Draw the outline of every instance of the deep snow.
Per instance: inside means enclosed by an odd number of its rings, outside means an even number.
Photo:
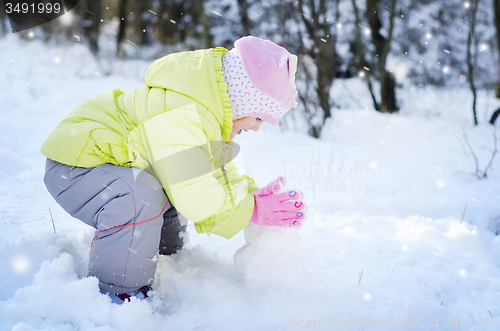
[[[484,169],[490,154],[493,128],[487,124],[471,127],[470,95],[466,89],[445,90],[425,89],[405,85],[400,92],[402,110],[400,114],[379,114],[370,108],[370,98],[360,80],[337,81],[331,94],[342,109],[335,109],[321,139],[263,124],[259,133],[247,133],[238,137],[247,173],[261,186],[282,174],[288,178],[287,188],[303,189],[309,209],[307,221],[301,230],[251,227],[230,239],[196,234],[192,222],[188,227],[190,239],[184,250],[171,257],[160,257],[154,286],[156,297],[152,304],[136,301],[120,306],[111,304],[107,297],[99,294],[96,278],[86,278],[86,266],[93,230],[66,214],[49,195],[43,184],[44,157],[38,152],[43,140],[64,115],[79,103],[108,89],[119,88],[125,91],[143,84],[142,77],[150,62],[94,60],[83,46],[62,47],[18,40],[14,35],[0,40],[0,99],[3,105],[0,126],[0,264],[0,330],[274,330],[301,329],[307,326],[368,329],[378,327],[416,324],[414,329],[447,330],[465,320],[465,329],[485,329],[475,324],[500,317],[500,241],[488,228],[500,215],[500,161],[497,157],[487,179],[478,180],[473,176],[474,160],[466,154],[462,135],[464,129]],[[492,95],[482,92],[479,106],[481,123],[500,104]],[[287,126],[302,128],[300,114],[286,115]],[[157,312],[159,298],[164,302],[163,314]],[[53,216],[57,233],[53,229],[49,207]]]

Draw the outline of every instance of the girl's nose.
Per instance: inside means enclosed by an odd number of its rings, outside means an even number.
[[[259,121],[252,127],[252,131],[253,129],[256,133],[260,128],[261,122]]]

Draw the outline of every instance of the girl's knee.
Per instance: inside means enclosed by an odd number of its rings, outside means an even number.
[[[152,226],[156,223],[161,224],[161,220],[155,220],[159,219],[163,209],[167,203],[167,199],[163,191],[143,187],[128,178],[119,178],[100,193],[104,203],[102,207],[96,215],[95,221],[96,227],[111,227],[120,225],[138,223],[146,221],[150,221]]]

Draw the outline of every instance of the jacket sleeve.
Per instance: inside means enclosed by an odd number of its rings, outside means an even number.
[[[144,142],[147,152],[146,158],[151,166],[152,171],[165,190],[171,202],[179,212],[194,223],[198,232],[211,232],[229,238],[246,227],[253,212],[254,202],[251,191],[256,189],[253,180],[246,176],[238,175],[234,163],[223,164],[227,167],[218,167],[218,163],[214,156],[217,152],[212,141],[207,138],[198,112],[194,104],[165,112],[153,117],[137,128],[131,136]]]
[[[208,219],[196,224],[196,230],[199,232],[209,232],[228,238],[242,230],[247,226],[254,209],[254,196],[250,193],[259,189],[255,184],[253,180],[245,175],[241,175],[237,173],[238,170],[234,162],[229,162],[227,165],[227,169],[226,174],[220,175],[220,169],[218,172],[219,174],[218,179],[220,185],[225,185],[227,179],[228,183],[232,183],[231,189],[235,189],[237,191],[243,191],[247,193],[243,198],[235,207],[234,211],[230,209],[224,212],[219,213]]]

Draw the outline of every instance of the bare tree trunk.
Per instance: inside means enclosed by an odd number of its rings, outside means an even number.
[[[248,15],[248,4],[247,0],[238,0],[239,12],[242,24],[244,29],[245,35],[250,35],[251,33],[251,22]]]
[[[85,11],[83,14],[84,21],[83,28],[84,34],[88,40],[89,48],[95,56],[98,52],[99,48],[98,41],[100,32],[99,31],[100,24],[101,18],[101,1],[87,0],[85,3]]]
[[[475,33],[477,6],[478,0],[473,0],[471,4],[469,25],[469,29],[467,45],[467,57],[468,75],[468,79],[471,91],[473,95],[473,101],[472,106],[474,121],[474,125],[478,125],[477,116],[476,106],[477,100],[477,91],[474,80],[475,79],[474,75],[475,63],[472,52],[472,46],[473,42],[476,38]],[[474,51],[477,52],[477,49]]]
[[[318,97],[320,106],[323,111],[323,119],[322,123],[323,125],[327,118],[331,116],[331,102],[329,94],[335,75],[335,68],[337,61],[337,55],[334,42],[334,38],[331,35],[330,22],[327,23],[327,18],[328,12],[326,4],[326,0],[319,0],[319,8],[316,8],[316,0],[310,0],[307,2],[310,18],[304,11],[304,0],[298,0],[299,12],[301,16],[309,38],[313,44],[307,51],[316,64],[317,72],[316,78],[317,86],[316,90]],[[321,129],[322,124],[319,129],[312,128],[313,136],[318,137]]]
[[[158,14],[159,38],[162,43],[170,45],[180,42],[184,41],[180,30],[178,30],[176,23],[180,14],[183,10],[182,7],[182,3],[179,4],[173,1],[161,0],[160,3],[160,10]]]
[[[133,21],[134,30],[136,34],[133,41],[140,45],[148,45],[152,42],[151,37],[151,29],[150,31],[151,21],[150,14],[153,15],[147,11],[152,7],[152,0],[140,0],[132,3],[134,7],[134,12],[136,13],[134,23]]]
[[[382,25],[378,11],[378,5],[381,0],[367,0],[367,16],[370,27],[372,40],[376,50],[376,55],[378,58],[378,63],[377,67],[381,86],[381,99],[380,106],[378,110],[382,112],[387,112],[391,113],[399,110],[396,99],[396,83],[395,76],[391,73],[387,72],[386,68],[387,58],[390,52],[392,43],[397,0],[392,0],[391,3],[389,25],[387,39],[380,32]]]
[[[5,22],[5,17],[1,17],[0,19],[1,33],[2,36],[5,36],[7,32],[7,26]]]
[[[362,71],[365,67],[369,69],[370,65],[366,59],[366,53],[363,42],[362,38],[361,27],[361,22],[358,7],[356,3],[356,0],[352,0],[352,3],[355,16],[355,41],[356,45],[355,50],[356,56],[358,60],[357,70],[364,73],[364,77],[372,99],[375,110],[380,110],[380,106],[377,100],[373,90],[372,80],[372,75],[370,71]]]
[[[124,54],[123,53],[123,49],[122,44],[125,37],[126,31],[127,21],[127,14],[128,0],[122,0],[120,1],[119,10],[119,21],[120,19],[119,29],[117,37],[117,56],[121,58]]]
[[[0,35],[2,35],[3,36],[7,34],[7,23],[6,25],[7,16],[6,11],[4,6],[4,2],[0,1],[0,27],[1,31]]]
[[[188,48],[211,46],[213,39],[210,32],[210,28],[208,19],[205,14],[204,5],[204,0],[186,0],[180,1],[166,0],[156,1],[153,3],[159,3],[158,21],[155,25],[156,34],[161,43],[168,45],[179,45],[183,44]],[[195,40],[195,44],[191,43]]]
[[[494,19],[494,23],[496,28],[497,46],[499,51],[499,82],[497,86],[497,90],[496,97],[500,99],[500,0],[493,0]]]
[[[396,103],[396,82],[394,74],[387,72],[386,68],[387,58],[389,53],[390,53],[393,36],[394,24],[396,9],[397,0],[392,0],[391,5],[391,11],[388,35],[380,56],[379,65],[381,84],[381,108],[382,112],[387,112],[391,113],[397,111],[398,107]]]
[[[214,46],[213,43],[213,36],[210,31],[210,25],[208,21],[207,15],[205,15],[204,0],[200,0],[197,2],[198,8],[199,6],[198,10],[203,28],[203,38],[205,46],[205,48],[210,48]]]
[[[298,96],[304,106],[305,118],[306,121],[310,130],[309,134],[314,137],[319,138],[321,130],[313,122],[313,120],[315,113],[311,108],[311,104],[314,105],[314,103],[310,102],[308,99],[311,94],[310,90],[311,90],[311,79],[304,79],[305,86],[305,90],[303,94],[299,93]],[[309,66],[304,65],[302,69],[306,77],[310,77],[312,75],[309,71]],[[300,40],[302,40],[302,34],[299,30],[299,35],[301,36]]]
[[[383,27],[379,17],[378,10],[378,4],[381,0],[366,0],[366,13],[368,21],[370,27],[370,31],[373,45],[375,46],[376,54],[378,57],[382,52],[386,40],[384,36],[380,34],[380,29]]]

